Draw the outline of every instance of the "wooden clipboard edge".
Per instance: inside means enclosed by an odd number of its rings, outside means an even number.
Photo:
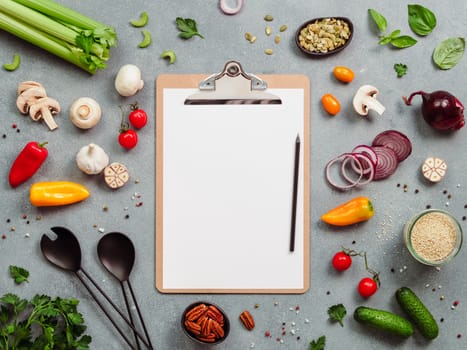
[[[190,289],[164,288],[163,283],[163,199],[162,191],[163,187],[163,93],[164,88],[197,88],[200,81],[205,79],[210,75],[204,74],[162,74],[157,77],[155,84],[156,124],[156,158],[155,162],[156,166],[155,215],[155,288],[162,293],[196,294],[200,293],[219,294],[302,294],[308,291],[310,284],[310,169],[310,125],[311,121],[310,108],[310,79],[304,75],[257,75],[267,82],[269,88],[302,88],[304,92],[304,127],[303,144],[304,154],[303,177],[304,201],[303,207],[304,213],[303,217],[304,239],[303,251],[304,261],[304,284],[302,288],[282,289]]]

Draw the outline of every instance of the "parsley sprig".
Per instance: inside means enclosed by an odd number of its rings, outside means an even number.
[[[189,39],[194,36],[198,36],[202,38],[204,38],[204,36],[198,32],[197,25],[196,21],[192,19],[188,18],[177,17],[176,19],[176,23],[177,27],[180,31],[179,36],[184,39]]]
[[[341,326],[342,327],[344,326],[343,321],[344,317],[345,317],[347,312],[346,309],[343,304],[337,304],[328,308],[328,314],[331,321],[333,321],[338,322]]]
[[[69,299],[54,298],[44,295],[36,295],[29,301],[11,293],[7,293],[0,298],[0,349],[15,350],[24,349],[33,350],[56,349],[65,349],[88,350],[91,342],[91,337],[84,334],[86,327],[83,317],[77,310],[79,301],[73,298]]]
[[[24,282],[28,282],[29,272],[29,271],[21,267],[10,265],[9,267],[9,271],[11,278],[13,278],[16,284],[20,284]]]

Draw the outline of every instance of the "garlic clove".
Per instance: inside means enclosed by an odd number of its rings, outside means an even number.
[[[76,156],[76,162],[79,169],[85,173],[89,175],[95,175],[101,173],[104,169],[109,163],[109,157],[103,149],[99,146],[93,143],[82,147],[79,151]]]

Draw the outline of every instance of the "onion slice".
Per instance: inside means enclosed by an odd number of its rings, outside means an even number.
[[[387,178],[395,172],[398,166],[398,159],[396,153],[390,148],[383,146],[376,146],[372,147],[378,156],[378,162],[375,169],[374,180],[379,180]]]
[[[354,187],[358,185],[363,177],[363,171],[361,163],[355,155],[351,153],[344,153],[330,160],[326,165],[325,170],[326,178],[330,185],[340,190],[346,190]],[[346,182],[348,183],[344,184],[339,183],[332,178],[331,170],[336,163],[341,163],[341,172],[342,170],[342,162],[349,158],[354,159],[359,167],[359,171],[355,173],[358,175],[356,179],[352,180],[350,177],[348,179],[343,176]]]
[[[375,169],[376,165],[372,163],[372,159],[363,153],[350,153],[355,157],[348,157],[343,160],[341,168],[343,178],[349,182],[353,181],[347,172],[347,165],[350,160],[352,170],[359,175],[360,175],[360,179],[357,184],[359,186],[364,185],[370,182],[374,179]]]
[[[219,2],[219,6],[221,10],[224,14],[230,15],[234,15],[240,12],[243,6],[243,4],[244,0],[237,0],[237,4],[236,7],[230,7],[227,0],[220,0]]]
[[[377,135],[373,140],[372,146],[384,146],[389,148],[393,150],[396,154],[398,162],[405,160],[412,152],[412,146],[411,142],[407,136],[400,132],[396,130],[386,130]]]

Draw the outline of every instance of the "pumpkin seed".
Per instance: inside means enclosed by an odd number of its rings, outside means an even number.
[[[299,36],[299,45],[309,51],[318,52],[322,52],[322,53],[334,50],[339,47],[345,44],[350,37],[351,33],[347,22],[333,18],[326,18],[312,23],[301,29]]]
[[[266,15],[264,18],[265,21],[270,22],[274,20],[273,16],[270,15]]]
[[[272,32],[272,28],[269,26],[268,25],[265,29],[265,32],[267,36],[270,36]]]
[[[283,32],[286,31],[288,27],[286,26],[288,25],[282,25],[279,30],[281,31],[279,32]]]
[[[247,32],[244,34],[245,39],[249,41],[250,41],[252,37],[251,33]]]
[[[266,53],[264,54],[271,55],[273,54],[273,50],[271,49],[266,49],[264,52]]]
[[[274,41],[277,45],[278,44],[281,42],[281,37],[279,34],[275,36]]]
[[[251,42],[249,43],[254,43],[256,41],[257,37],[256,36],[252,36],[249,41]]]

